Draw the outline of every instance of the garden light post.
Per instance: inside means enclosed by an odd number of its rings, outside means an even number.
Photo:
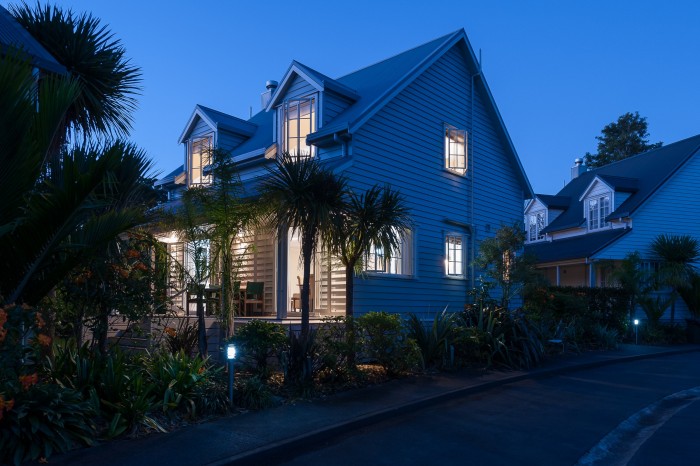
[[[638,329],[639,321],[638,319],[634,319],[635,333],[635,343],[638,344]]]
[[[234,360],[236,356],[236,347],[232,344],[228,344],[226,347],[226,358],[228,362],[229,380],[228,384],[230,405],[233,406],[233,398],[234,376]]]

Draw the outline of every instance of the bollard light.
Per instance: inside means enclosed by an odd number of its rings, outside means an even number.
[[[233,399],[234,377],[234,360],[236,356],[236,349],[234,344],[228,344],[226,347],[226,358],[229,364],[228,368],[229,372],[229,381],[228,385],[229,393],[229,401],[231,406],[233,406]]]
[[[231,360],[235,359],[236,355],[236,350],[235,345],[231,344],[228,344],[226,348],[226,356],[227,360]],[[635,323],[637,322],[636,320]]]
[[[635,333],[635,343],[638,344],[638,329],[639,321],[638,319],[634,319]]]

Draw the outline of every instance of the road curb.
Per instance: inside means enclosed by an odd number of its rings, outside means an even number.
[[[299,435],[272,442],[267,445],[236,454],[207,464],[207,466],[229,466],[256,465],[290,459],[290,451],[303,453],[307,447],[318,446],[320,443],[335,437],[344,432],[354,430],[380,422],[391,417],[401,415],[464,396],[478,393],[525,380],[545,378],[567,373],[639,360],[671,356],[700,351],[700,346],[624,356],[539,369],[469,386],[459,388],[427,396],[365,414]]]

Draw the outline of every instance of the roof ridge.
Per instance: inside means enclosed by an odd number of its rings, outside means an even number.
[[[362,67],[338,77],[333,79],[339,80],[362,71],[393,59],[402,55],[408,53],[432,43],[440,41],[445,42],[456,34],[462,32],[464,28],[462,28],[448,34],[438,37],[418,45],[406,50],[404,50],[388,57]]]

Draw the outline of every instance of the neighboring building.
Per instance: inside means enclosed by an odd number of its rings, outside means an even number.
[[[525,220],[527,240],[526,251],[536,256],[538,265],[552,284],[564,286],[606,286],[609,282],[610,261],[618,261],[637,250],[645,261],[645,267],[654,268],[656,259],[650,251],[650,243],[660,234],[687,235],[700,239],[700,135],[699,135],[589,171],[578,158],[572,170],[572,180],[556,195],[537,195],[525,205]]]
[[[521,220],[523,202],[534,195],[464,30],[460,30],[334,80],[294,60],[279,83],[268,80],[261,111],[246,121],[197,104],[178,141],[184,145],[184,164],[158,182],[174,203],[189,186],[209,183],[207,149],[213,147],[229,150],[241,171],[243,185],[254,186],[282,151],[317,158],[348,179],[352,190],[364,191],[375,184],[389,184],[401,192],[412,212],[415,227],[389,261],[380,250],[370,251],[365,276],[355,278],[355,312],[384,311],[431,315],[444,309],[461,310],[478,274],[471,265],[481,240],[494,234],[499,227]],[[239,240],[241,284],[251,281],[264,282],[264,316],[282,319],[297,316],[300,269],[298,238],[288,233],[279,238],[260,232],[250,232]],[[344,271],[337,261],[320,250],[316,255],[311,286],[313,317],[341,315],[345,312]],[[187,264],[186,249],[174,236],[163,236],[174,257]]]

